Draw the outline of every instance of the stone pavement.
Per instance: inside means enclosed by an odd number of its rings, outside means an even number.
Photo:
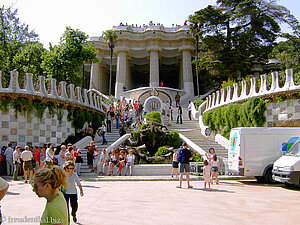
[[[182,189],[177,189],[178,181],[114,181],[98,182],[86,181],[82,181],[85,196],[79,197],[78,224],[93,225],[101,224],[118,225],[125,225],[129,224],[146,225],[160,224],[164,225],[185,224],[265,224],[298,224],[300,207],[299,202],[299,189],[295,188],[287,188],[280,184],[272,185],[267,185],[258,183],[254,180],[226,180],[222,179],[219,185],[213,185],[212,191],[207,191],[203,189],[203,181],[192,181],[193,189],[187,189],[185,180]],[[39,198],[33,193],[30,185],[20,181],[15,182],[9,181],[10,187],[8,193],[1,202],[4,224],[38,224],[38,220],[42,213],[45,205],[45,198]]]

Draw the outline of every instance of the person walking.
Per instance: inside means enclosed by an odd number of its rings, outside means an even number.
[[[75,149],[75,154],[74,152],[75,160],[75,171],[79,177],[80,175],[81,177],[80,173],[81,165],[83,162],[83,157],[82,159],[83,154],[82,156],[80,149],[76,148]]]
[[[28,182],[27,179],[29,175],[29,181],[30,183],[32,181],[33,169],[32,160],[33,156],[31,150],[30,152],[29,146],[25,146],[25,151],[22,152],[21,157],[23,161],[23,168],[24,172],[25,182],[26,183]]]
[[[76,224],[77,220],[76,213],[78,209],[78,203],[77,190],[75,184],[76,183],[80,190],[80,195],[82,196],[84,195],[83,192],[82,186],[79,179],[78,175],[74,172],[75,168],[75,164],[71,161],[69,161],[64,164],[64,170],[66,171],[67,175],[67,187],[64,191],[64,196],[67,203],[68,213],[68,218],[69,216],[69,203],[70,201],[71,209],[71,214],[73,218],[73,220]]]
[[[192,120],[191,116],[192,110],[192,103],[193,102],[189,101],[188,110],[188,114],[189,120]]]
[[[67,225],[69,224],[68,217],[68,210],[66,201],[61,191],[58,190],[62,187],[67,187],[66,174],[61,167],[57,166],[53,166],[53,168],[44,168],[40,170],[34,175],[33,181],[33,190],[39,198],[45,197],[47,201],[44,211],[40,219],[40,225],[53,224],[58,224]],[[48,222],[51,221],[51,223]]]
[[[194,187],[190,185],[190,179],[189,175],[190,169],[189,161],[192,160],[192,156],[191,151],[187,148],[187,144],[184,142],[178,153],[177,161],[179,162],[179,169],[180,175],[179,182],[179,186],[176,187],[178,188],[182,188],[183,173],[185,172],[186,175],[187,185],[188,188],[192,188]]]
[[[13,169],[14,165],[13,164],[13,154],[14,150],[12,149],[12,145],[13,144],[9,143],[7,149],[6,149],[4,154],[6,159],[7,169],[7,174],[8,176],[12,176],[13,174]]]
[[[18,178],[17,178],[19,171],[21,163],[20,159],[21,157],[20,147],[18,145],[17,147],[16,145],[15,150],[13,153],[13,158],[14,168],[13,181],[18,181]]]
[[[64,163],[65,163],[65,159],[66,147],[67,146],[63,145],[62,144],[61,149],[59,153],[59,160],[58,158],[59,162],[59,166],[63,167]]]
[[[108,157],[106,153],[106,149],[103,149],[101,154],[100,159],[97,166],[97,174],[101,175],[101,174],[105,175],[107,166],[108,166]]]
[[[180,103],[178,103],[178,109],[177,122],[178,125],[179,121],[180,119],[180,124],[182,124],[182,109],[180,105]]]
[[[105,136],[106,130],[106,126],[104,121],[102,121],[102,123],[101,132],[100,130],[103,139],[102,144],[103,145],[107,144],[107,141]]]

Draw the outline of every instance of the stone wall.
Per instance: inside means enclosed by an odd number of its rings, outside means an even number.
[[[299,100],[288,100],[286,101],[274,103],[268,103],[267,106],[266,119],[267,117],[266,127],[300,127],[300,104]]]
[[[18,114],[17,119],[15,116],[14,109],[10,106],[9,111],[5,112],[0,110],[1,121],[0,128],[0,147],[5,146],[9,143],[13,143],[13,146],[18,145],[22,147],[26,145],[39,146],[49,142],[53,143],[53,147],[59,145],[70,135],[75,135],[75,130],[71,126],[71,122],[67,122],[67,111],[63,109],[63,116],[60,124],[56,114],[52,118],[47,109],[46,109],[41,121],[33,112],[32,115],[26,115]]]

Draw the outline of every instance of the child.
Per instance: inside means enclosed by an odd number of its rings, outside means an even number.
[[[208,183],[209,191],[211,191],[211,169],[207,160],[204,160],[203,174],[204,184],[204,189],[206,189],[206,183]]]
[[[219,162],[217,158],[217,156],[215,153],[213,156],[213,160],[211,161],[212,171],[212,179],[211,179],[213,183],[213,178],[214,176],[216,180],[216,184],[219,184],[218,174],[219,166]]]

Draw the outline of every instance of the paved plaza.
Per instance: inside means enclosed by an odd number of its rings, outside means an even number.
[[[258,183],[254,180],[221,180],[220,185],[213,185],[213,191],[203,191],[203,181],[192,181],[193,189],[187,189],[185,181],[182,189],[176,189],[177,181],[116,181],[102,182],[82,181],[85,196],[79,198],[78,224],[92,225],[101,224],[122,225],[133,224],[144,225],[163,224],[163,225],[186,224],[298,224],[300,217],[299,213],[300,209],[299,199],[300,191],[294,187],[286,187],[280,184],[268,185]],[[44,198],[40,199],[33,193],[30,185],[20,181],[14,182],[9,181],[10,187],[8,193],[1,202],[4,220],[4,224],[38,224],[38,220],[42,213],[46,202]]]

